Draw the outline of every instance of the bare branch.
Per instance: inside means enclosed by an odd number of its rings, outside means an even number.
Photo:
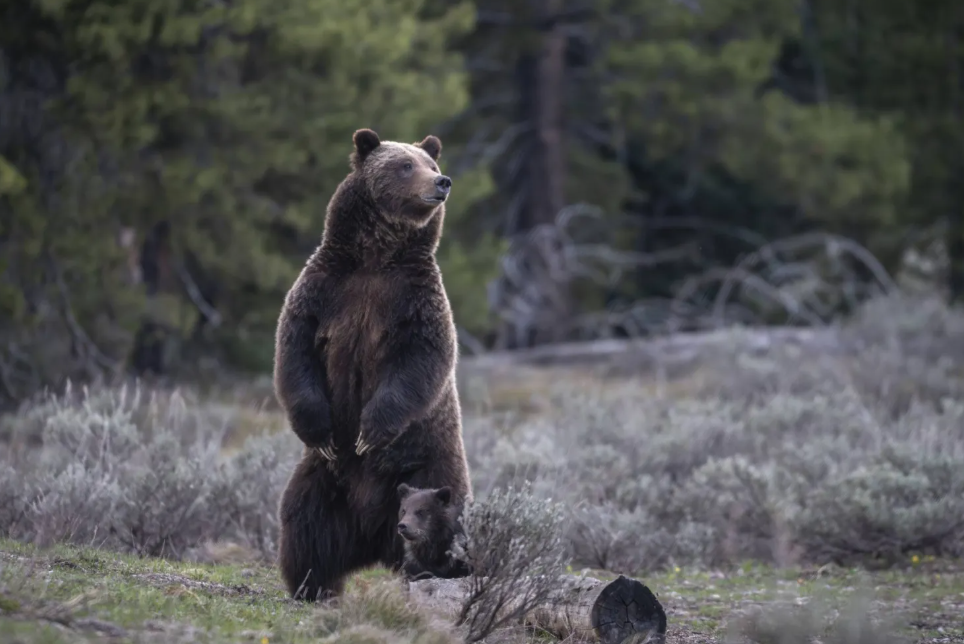
[[[216,328],[221,324],[222,320],[220,313],[209,304],[204,298],[194,279],[181,262],[175,262],[174,266],[175,270],[182,282],[189,297],[194,304],[211,325]]]
[[[472,355],[481,355],[487,352],[482,342],[476,338],[461,326],[457,326],[457,333],[458,341],[470,351]]]
[[[102,353],[77,320],[75,316],[68,291],[59,265],[53,255],[48,255],[47,262],[55,281],[62,305],[61,313],[74,341],[74,345],[79,357],[85,361],[84,367],[90,376],[97,372],[91,368],[91,362],[97,366],[109,372],[116,372],[119,368],[119,364]]]
[[[721,328],[733,324],[768,324],[778,319],[817,327],[830,321],[842,308],[854,308],[867,298],[896,289],[894,281],[869,251],[852,240],[823,233],[811,233],[770,242],[749,230],[723,226],[695,218],[676,221],[656,220],[656,227],[681,226],[742,240],[754,249],[731,267],[709,266],[684,281],[669,299],[651,299],[613,304],[603,311],[574,313],[563,305],[567,292],[581,279],[603,288],[614,288],[628,273],[669,263],[700,263],[699,240],[654,253],[618,249],[604,237],[613,230],[612,218],[604,218],[598,208],[578,204],[561,209],[553,223],[539,226],[514,240],[502,262],[501,278],[490,289],[490,305],[503,324],[496,349],[550,341],[628,336],[633,337],[689,330]],[[589,241],[597,228],[602,239]]]

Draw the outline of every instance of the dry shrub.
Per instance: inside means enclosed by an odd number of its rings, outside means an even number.
[[[895,560],[910,552],[964,555],[964,404],[964,314],[931,300],[917,301],[899,297],[874,302],[838,332],[844,352],[832,354],[773,344],[750,352],[726,343],[703,363],[701,386],[671,400],[652,396],[650,384],[631,380],[570,384],[558,377],[541,414],[466,413],[465,436],[479,506],[468,517],[478,543],[496,543],[491,552],[509,551],[511,563],[479,561],[517,576],[532,570],[529,547],[555,553],[552,537],[560,538],[574,562],[633,575],[672,565],[724,566],[747,558],[778,562],[878,559]],[[232,411],[192,399],[189,395],[122,388],[79,391],[45,397],[0,422],[0,535],[40,543],[71,541],[154,555],[191,558],[208,541],[234,542],[271,558],[277,538],[276,502],[299,454],[300,444],[290,432],[251,438],[233,455],[222,450]],[[530,512],[549,497],[563,505],[566,523]],[[733,330],[732,339],[745,338],[750,331]]]
[[[533,498],[530,487],[526,484],[518,488],[496,489],[484,500],[470,504],[466,507],[463,517],[466,538],[464,546],[454,548],[454,554],[466,560],[473,568],[468,593],[461,607],[457,622],[466,629],[466,641],[475,642],[483,640],[497,629],[516,621],[544,602],[558,586],[568,562],[562,537],[563,510],[558,504]]]
[[[746,558],[788,564],[804,561],[858,562],[869,556],[892,562],[911,552],[957,555],[964,553],[964,531],[961,524],[964,477],[964,406],[958,402],[964,389],[964,313],[926,301],[920,304],[898,297],[870,303],[869,310],[838,330],[841,351],[809,354],[804,348],[774,344],[750,352],[742,340],[705,358],[698,386],[687,396],[659,400],[646,392],[647,382],[602,381],[593,387],[557,382],[543,415],[533,418],[468,418],[466,433],[476,489],[482,491],[511,482],[530,481],[535,492],[562,501],[569,510],[568,545],[575,562],[634,575],[673,565],[725,566]],[[734,340],[745,338],[751,331],[733,330]]]
[[[0,535],[43,544],[66,542],[95,545],[147,555],[182,558],[207,541],[235,541],[268,557],[273,556],[277,532],[276,501],[298,452],[297,442],[285,435],[252,437],[233,457],[222,454],[221,448],[226,426],[213,421],[203,406],[177,393],[147,393],[135,387],[69,391],[62,396],[48,396],[6,423],[9,441],[0,445]]]

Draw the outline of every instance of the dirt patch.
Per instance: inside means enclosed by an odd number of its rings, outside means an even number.
[[[145,580],[152,585],[159,588],[168,588],[172,594],[177,592],[176,588],[181,587],[188,590],[199,590],[221,596],[266,596],[265,590],[258,588],[254,588],[244,584],[230,586],[216,583],[191,579],[183,576],[166,573],[144,573],[132,575],[132,578]]]

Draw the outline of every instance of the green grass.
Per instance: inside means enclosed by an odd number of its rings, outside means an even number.
[[[95,641],[124,632],[119,641],[139,641],[145,633],[161,634],[166,642],[263,642],[311,642],[345,629],[345,610],[324,609],[289,600],[273,567],[256,566],[188,564],[118,555],[93,549],[59,546],[42,552],[23,545],[5,541],[0,543],[0,619],[13,626],[22,643],[48,642]],[[364,596],[373,586],[392,587],[386,570],[370,570],[356,576],[349,585],[352,596],[362,595],[365,606],[372,606],[372,599]],[[387,615],[382,605],[383,613],[360,621],[397,623],[398,616]],[[358,612],[357,600],[353,605],[356,618]]]
[[[336,607],[311,606],[289,600],[274,568],[262,565],[181,563],[124,556],[88,548],[61,546],[42,551],[17,543],[0,540],[0,633],[11,634],[2,641],[29,644],[64,642],[246,642],[293,643],[327,641],[440,643],[451,641],[451,636],[431,625],[425,616],[406,606],[389,572],[375,568],[354,576],[345,599]],[[871,613],[892,620],[912,642],[964,641],[964,565],[929,560],[908,563],[903,569],[873,572],[827,567],[812,570],[790,569],[780,570],[748,564],[727,574],[679,569],[640,579],[658,595],[669,617],[668,643],[719,642],[732,618],[755,606],[770,606],[806,598],[825,601],[831,607],[842,608],[864,591],[875,599]],[[614,575],[589,570],[594,577],[609,578]]]
[[[775,605],[816,604],[828,612],[845,611],[862,597],[871,597],[871,618],[889,621],[899,633],[913,642],[964,641],[964,566],[960,562],[908,560],[906,567],[875,572],[826,566],[812,569],[789,568],[782,569],[746,564],[738,570],[727,574],[681,570],[641,579],[655,591],[676,629],[675,642],[713,641],[722,637],[732,618],[756,607],[768,608]]]

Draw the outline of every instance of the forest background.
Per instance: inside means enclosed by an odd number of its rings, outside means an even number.
[[[276,318],[285,293],[322,234],[325,203],[347,171],[352,131],[369,126],[390,140],[415,141],[432,132],[444,141],[442,170],[455,180],[439,257],[465,354],[603,337],[636,337],[732,324],[824,324],[900,280],[958,301],[964,294],[964,6],[954,0],[907,3],[890,0],[420,0],[126,0],[4,0],[0,5],[0,405],[9,408],[49,385],[128,373],[179,378],[190,374],[270,371]]]

